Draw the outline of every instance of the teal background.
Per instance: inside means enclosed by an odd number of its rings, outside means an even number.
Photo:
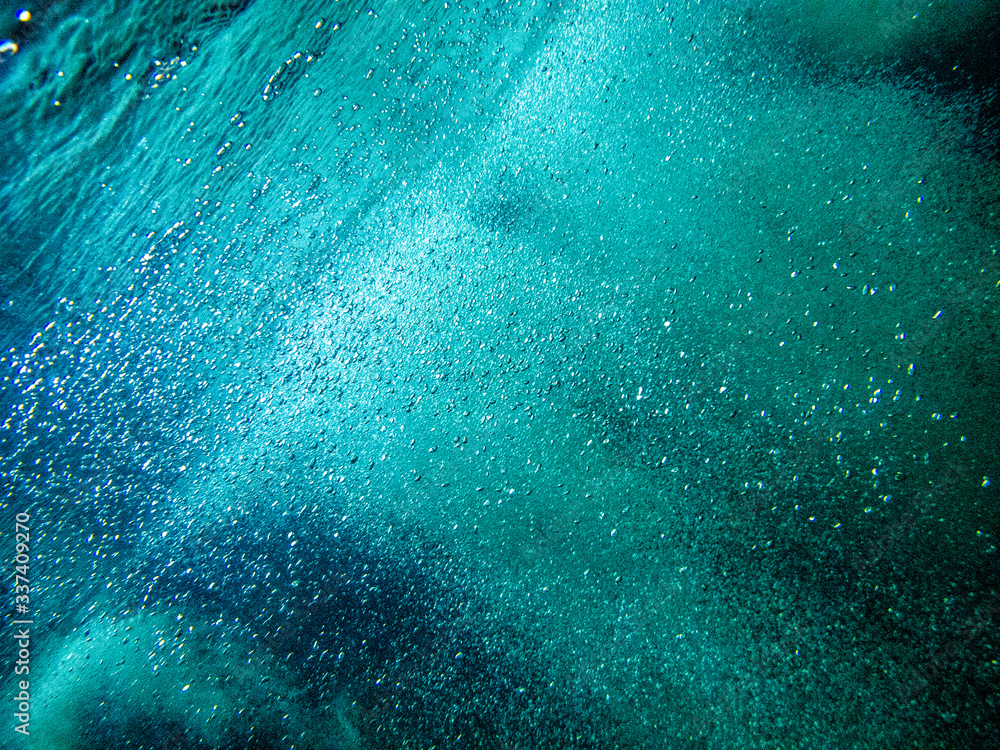
[[[4,517],[32,513],[32,740],[4,731],[3,746],[50,748],[538,748],[981,748],[997,746],[998,323],[1000,316],[995,5],[985,3],[865,2],[526,2],[136,3],[124,1],[40,4],[23,24],[7,6],[3,32],[20,50],[1,63],[0,442]]]

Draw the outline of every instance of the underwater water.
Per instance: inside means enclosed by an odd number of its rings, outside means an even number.
[[[3,478],[5,748],[998,748],[1000,520],[1000,218],[996,6],[974,2],[638,0],[355,2],[44,0],[37,6],[5,6],[0,57],[0,468]]]

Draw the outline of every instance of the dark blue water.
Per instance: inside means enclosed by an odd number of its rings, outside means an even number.
[[[9,715],[4,748],[697,748],[994,747],[998,714],[997,427],[1000,302],[995,11],[976,3],[495,3],[257,3],[40,5],[22,22],[11,8],[2,31],[18,48],[0,63],[3,245],[0,251],[0,462],[8,567],[3,625],[31,616],[30,735]],[[30,607],[17,613],[15,516],[30,516]],[[13,640],[5,690],[17,696]]]

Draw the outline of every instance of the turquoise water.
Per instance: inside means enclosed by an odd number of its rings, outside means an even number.
[[[543,2],[121,3],[41,4],[22,22],[11,5],[1,30],[19,49],[0,62],[3,244],[0,250],[0,466],[10,559],[17,513],[31,516],[31,734],[3,730],[4,748],[975,748],[995,746],[1000,704],[996,642],[1000,313],[995,11],[983,4],[906,2]],[[13,581],[4,605],[5,630],[15,629]]]

